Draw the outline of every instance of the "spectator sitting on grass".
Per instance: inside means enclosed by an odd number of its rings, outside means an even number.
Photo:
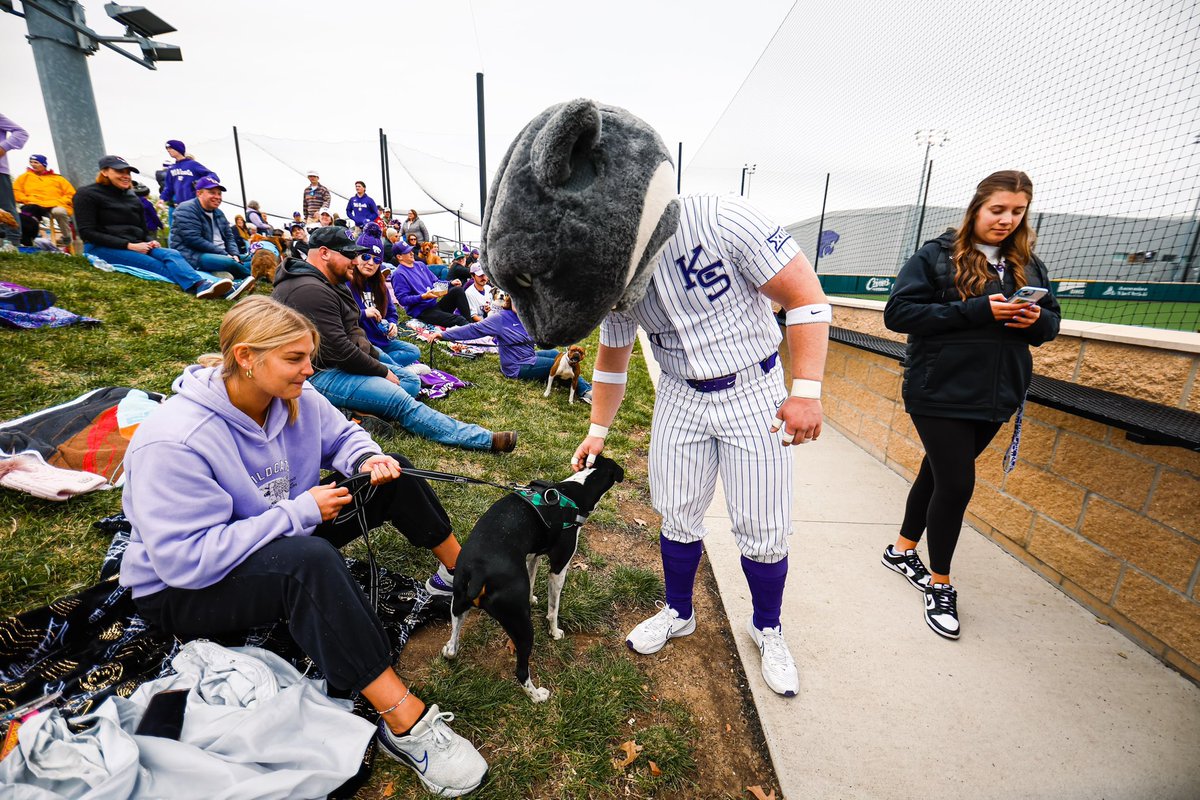
[[[412,433],[450,446],[498,452],[510,452],[516,444],[516,432],[492,432],[478,425],[461,422],[424,405],[402,388],[399,374],[403,368],[381,361],[359,322],[361,313],[346,286],[355,259],[367,249],[357,244],[345,229],[332,226],[318,229],[311,236],[307,261],[288,259],[277,270],[273,297],[312,320],[321,337],[315,365],[319,371],[310,378],[310,383],[337,407],[395,421]]]
[[[432,336],[433,340],[465,341],[491,335],[497,343],[501,373],[509,378],[539,381],[546,381],[555,360],[559,357],[559,350],[535,350],[532,339],[512,308],[511,296],[504,295],[499,309],[483,321],[435,332]],[[592,404],[591,384],[581,375],[578,380],[578,394],[584,403]]]
[[[158,210],[149,198],[150,191],[149,187],[138,182],[134,182],[133,187],[135,195],[140,199],[143,209],[147,230],[152,238],[157,239],[159,231],[164,228]]]
[[[293,224],[291,228],[291,238],[290,253],[291,257],[296,259],[305,260],[309,251],[308,236],[307,230],[303,224]]]
[[[447,269],[446,278],[451,281],[458,280],[465,286],[470,283],[472,276],[471,266],[468,265],[461,251],[456,251],[455,255],[455,259]]]
[[[397,302],[404,307],[409,316],[431,325],[450,327],[467,324],[472,321],[470,306],[460,284],[448,284],[444,292],[439,288],[435,291],[435,284],[441,282],[424,263],[415,261],[412,247],[399,242],[394,248],[398,264],[392,275],[392,285]]]
[[[140,269],[171,280],[186,291],[202,299],[226,298],[235,299],[254,287],[254,282],[249,280],[236,283],[227,279],[213,281],[196,271],[177,250],[162,247],[149,236],[142,204],[130,190],[133,182],[131,172],[138,171],[119,156],[107,155],[99,160],[99,173],[94,183],[81,188],[75,196],[75,210],[79,236],[85,243],[84,253],[112,264]]]
[[[381,273],[383,247],[378,224],[368,222],[364,233],[357,237],[356,244],[367,249],[354,260],[347,286],[362,312],[360,323],[370,341],[381,353],[380,360],[393,362],[402,368],[418,362],[421,354],[420,348],[411,343],[398,339],[398,313]],[[406,384],[405,376],[400,375],[402,384],[415,396],[420,390],[420,381],[414,373],[410,373],[414,382]]]
[[[234,233],[242,240],[247,241],[254,232],[250,230],[247,226],[245,219],[242,215],[235,215],[233,226]]]
[[[71,215],[73,211],[72,199],[76,190],[67,179],[48,168],[48,161],[45,155],[34,154],[30,156],[28,169],[14,180],[12,187],[16,203],[20,205],[21,246],[30,247],[37,236],[40,220],[49,215],[57,224],[60,237],[59,245],[71,244]]]
[[[273,235],[273,228],[266,219],[265,215],[261,212],[259,203],[255,200],[251,200],[247,205],[247,219],[249,226],[255,229],[257,233],[264,235]]]
[[[491,309],[491,291],[488,285],[488,278],[484,273],[482,267],[476,265],[470,268],[471,283],[464,287],[464,292],[470,305],[472,318],[483,318],[488,316]]]
[[[178,205],[170,232],[169,245],[176,250],[197,270],[208,272],[226,271],[240,278],[250,277],[249,256],[244,259],[239,255],[237,236],[219,207],[225,190],[216,175],[207,175],[196,182],[196,197]]]

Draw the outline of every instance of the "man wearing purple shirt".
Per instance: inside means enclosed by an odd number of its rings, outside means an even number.
[[[16,206],[7,154],[11,151],[21,149],[28,140],[28,132],[4,115],[0,113],[0,209],[11,214],[14,220],[18,219]],[[16,247],[20,240],[20,228],[0,225],[4,238],[11,246]]]
[[[404,307],[409,316],[429,324],[444,327],[453,327],[466,324],[473,321],[469,302],[459,281],[454,281],[445,295],[440,297],[432,288],[439,280],[424,263],[415,260],[412,246],[398,241],[392,248],[399,265],[393,271],[391,280],[397,303]]]

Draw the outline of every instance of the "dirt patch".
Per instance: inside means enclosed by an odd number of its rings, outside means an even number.
[[[619,610],[611,633],[568,633],[578,654],[597,642],[605,642],[624,653],[644,673],[658,698],[687,707],[694,727],[693,754],[696,764],[695,789],[672,790],[669,796],[683,800],[722,797],[747,798],[746,785],[761,785],[766,792],[778,787],[760,723],[711,568],[706,555],[698,572],[694,603],[699,622],[695,634],[671,643],[660,653],[650,656],[635,655],[624,646],[624,634],[648,615],[646,608]],[[608,564],[607,570],[618,564],[646,569],[661,575],[661,561],[655,533],[659,528],[659,518],[649,505],[644,484],[640,489],[628,482],[617,489],[618,525],[585,527],[588,549]],[[405,676],[420,682],[432,660],[438,658],[447,634],[446,626],[436,625],[419,630],[407,645],[403,659]],[[500,646],[482,655],[487,666],[506,679],[511,679],[514,659]],[[646,475],[644,461],[625,465],[629,474]],[[638,726],[661,721],[651,715],[638,719]],[[477,624],[476,614],[469,616],[466,625]],[[536,647],[532,667],[537,681]]]

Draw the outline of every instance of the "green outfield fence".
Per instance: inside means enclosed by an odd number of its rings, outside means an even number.
[[[1200,331],[1200,284],[1171,282],[1118,282],[1094,280],[1051,280],[1051,288],[1062,306],[1065,318],[1081,321],[1106,322],[1196,332]],[[894,282],[894,276],[843,275],[819,275],[823,290],[830,295],[867,299],[886,300]]]

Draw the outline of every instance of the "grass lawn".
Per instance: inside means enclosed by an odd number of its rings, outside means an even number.
[[[650,558],[632,566],[622,558],[622,547],[654,548],[658,528],[633,522],[629,509],[649,506],[646,476],[630,469],[627,480],[608,495],[585,528],[577,557],[588,569],[573,569],[564,593],[561,623],[569,635],[557,643],[549,638],[536,608],[535,675],[553,691],[549,701],[535,707],[512,678],[512,656],[484,657],[483,648],[502,649],[504,636],[498,625],[473,615],[464,632],[463,653],[454,663],[434,658],[416,668],[407,649],[399,665],[421,697],[456,713],[455,729],[483,746],[493,774],[481,797],[713,797],[696,783],[696,731],[688,708],[662,697],[666,692],[619,644],[623,636],[616,617],[652,608],[662,584]],[[81,258],[0,254],[0,279],[54,291],[62,307],[103,320],[103,326],[35,331],[0,330],[0,419],[11,419],[102,386],[127,386],[167,393],[173,380],[199,353],[216,351],[218,323],[229,303],[195,300],[172,286],[94,270]],[[588,405],[568,406],[561,391],[544,400],[539,385],[502,379],[494,356],[471,361],[444,356],[437,363],[475,385],[434,403],[438,409],[496,430],[517,429],[520,438],[516,453],[497,455],[451,449],[402,433],[381,443],[385,449],[405,452],[417,466],[502,481],[565,477],[570,456],[588,426]],[[55,504],[10,491],[0,491],[0,614],[16,614],[94,584],[107,542],[88,529],[93,520],[120,511],[121,492],[114,489]],[[640,353],[635,351],[627,400],[609,442],[608,453],[627,466],[644,464],[653,393]],[[373,539],[382,564],[422,578],[434,569],[435,559],[386,526]],[[493,488],[436,485],[462,539],[480,514],[500,496]],[[410,772],[381,757],[364,797],[424,797]],[[620,744],[633,737],[646,749],[632,766],[617,772],[611,762]],[[588,541],[625,541],[602,555]],[[654,775],[646,764],[653,760],[661,774]],[[595,334],[588,348],[594,358]]]
[[[1114,300],[1076,299],[1059,299],[1064,318],[1078,321],[1101,322],[1195,332],[1200,331],[1200,303]],[[879,294],[864,294],[860,295],[837,295],[857,299],[886,301],[887,296]]]

